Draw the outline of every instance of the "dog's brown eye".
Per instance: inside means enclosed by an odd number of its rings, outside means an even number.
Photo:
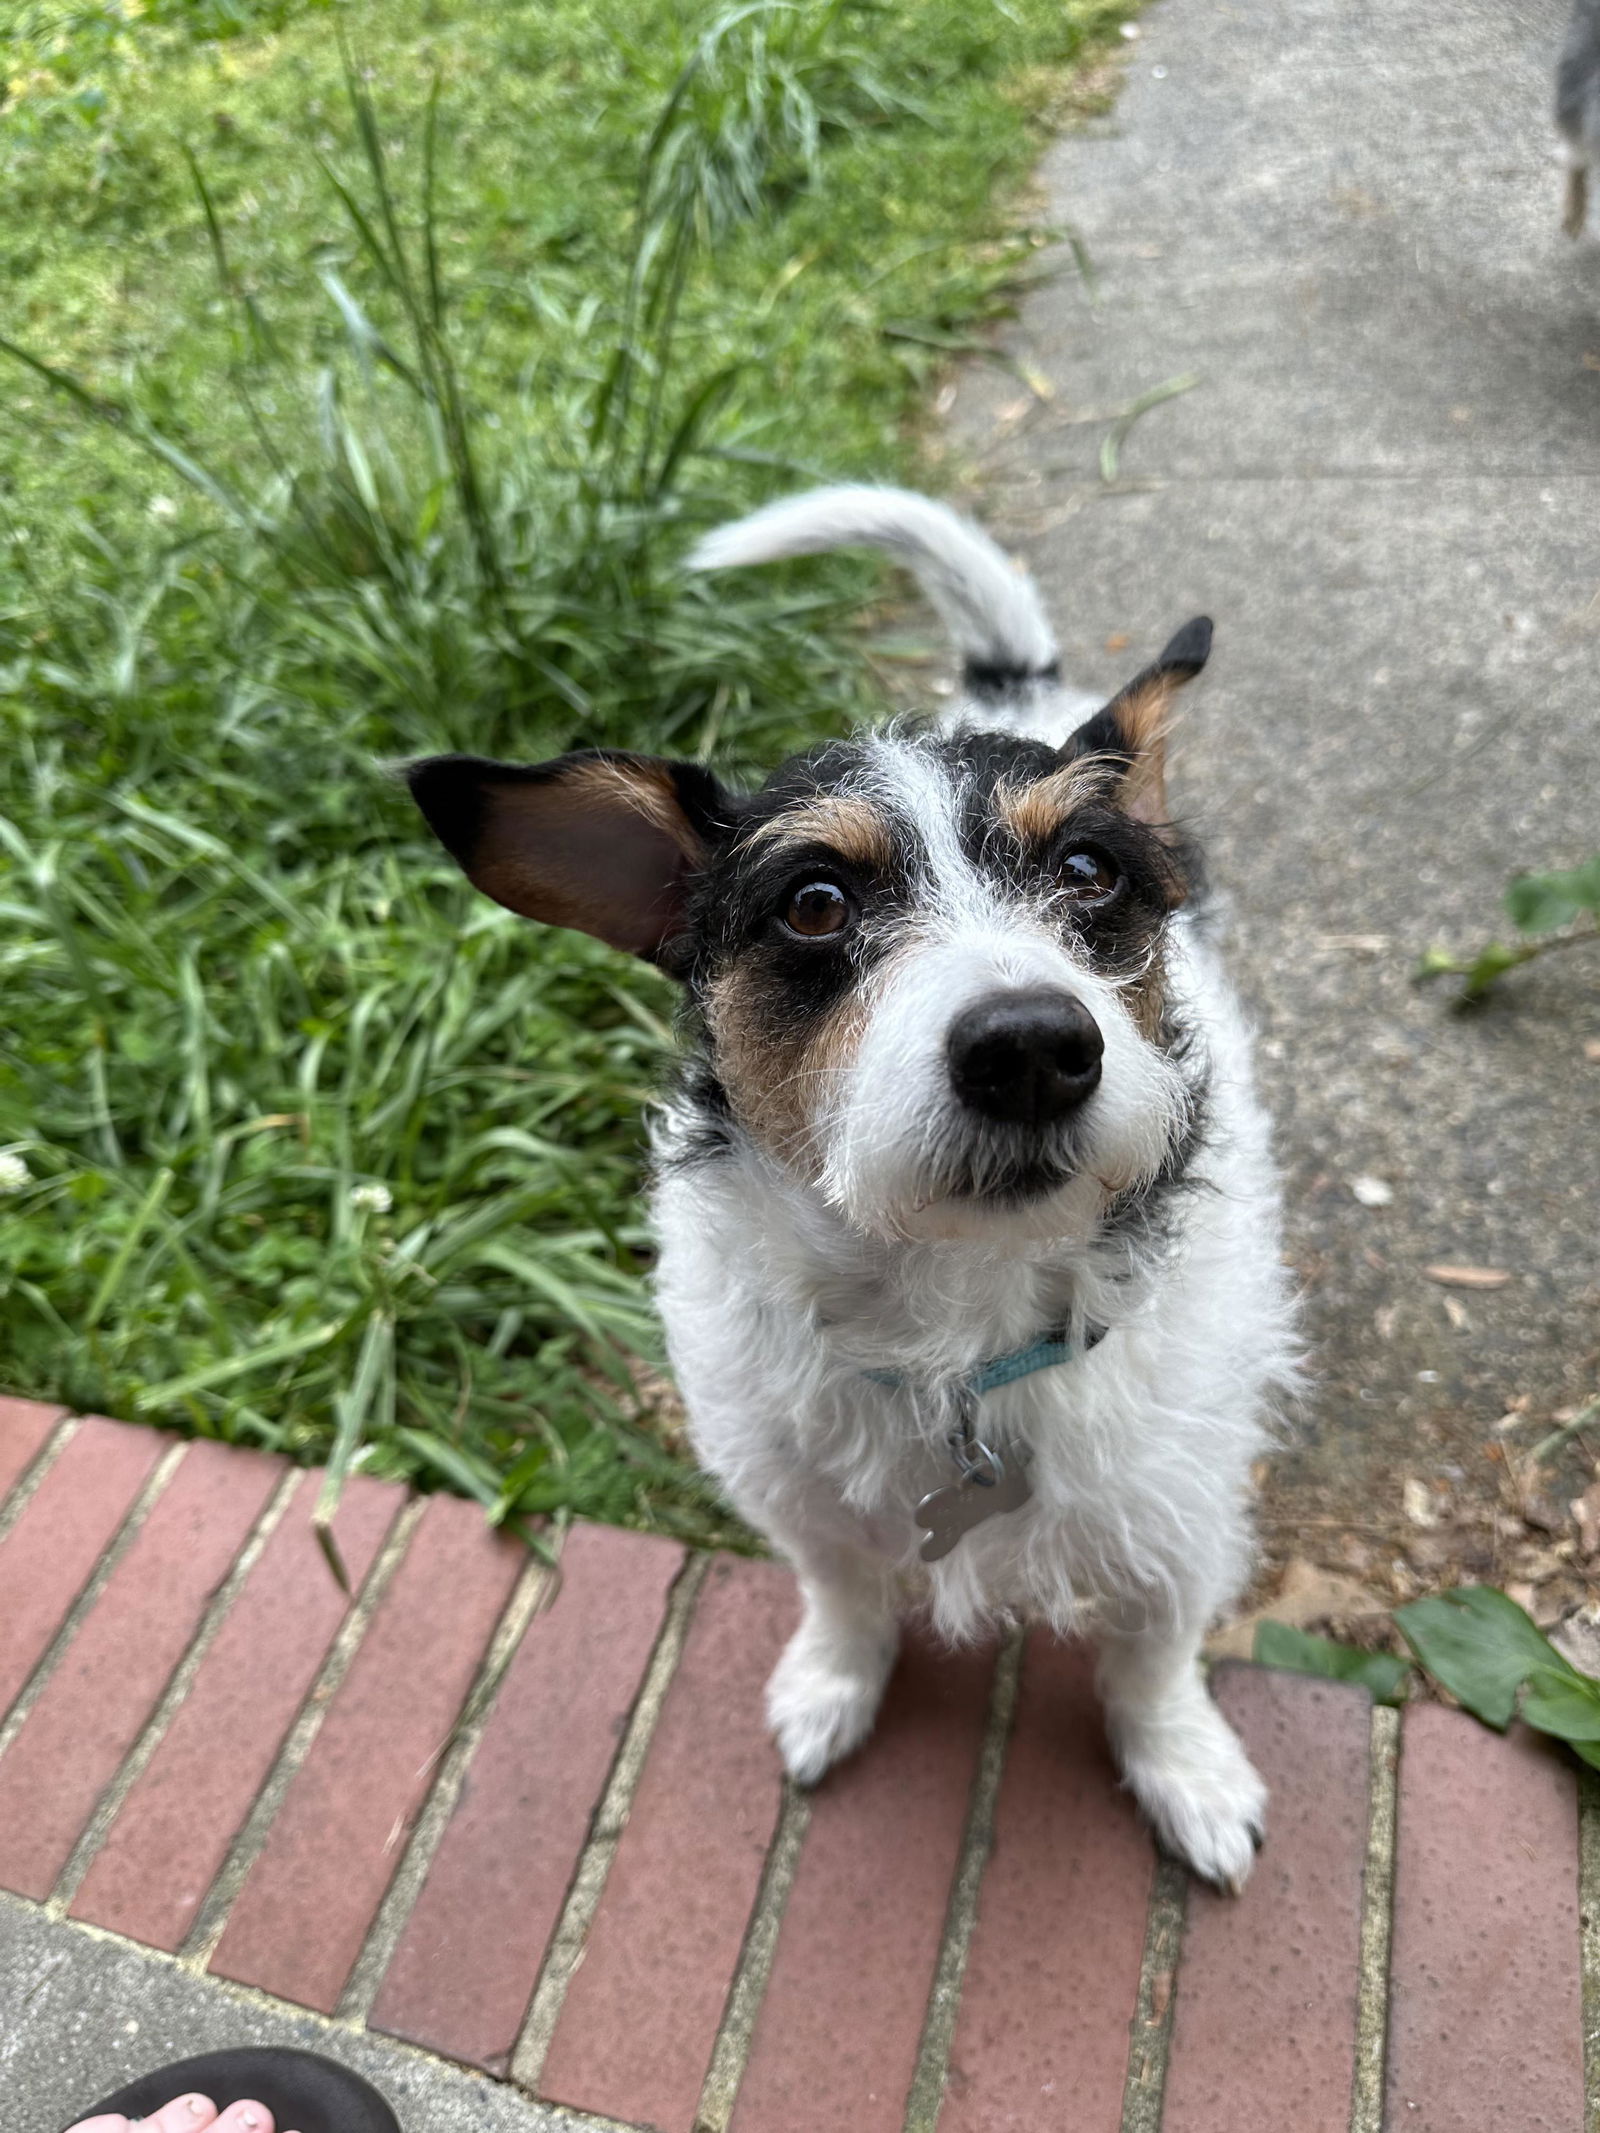
[[[833,882],[819,881],[803,886],[792,895],[784,913],[784,923],[791,932],[807,939],[818,939],[841,933],[848,925],[851,913],[849,901],[842,890]]]
[[[1118,888],[1122,877],[1112,862],[1101,853],[1085,850],[1069,853],[1062,862],[1060,870],[1063,888],[1075,903],[1094,904],[1106,901]]]

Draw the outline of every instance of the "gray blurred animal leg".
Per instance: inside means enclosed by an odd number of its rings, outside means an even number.
[[[1575,239],[1581,235],[1586,224],[1588,200],[1588,172],[1586,164],[1574,163],[1568,168],[1563,228],[1568,237]]]

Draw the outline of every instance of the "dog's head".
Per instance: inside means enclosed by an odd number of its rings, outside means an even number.
[[[836,742],[784,764],[756,794],[731,794],[700,766],[629,754],[586,752],[527,767],[445,756],[412,766],[410,788],[430,824],[479,889],[523,916],[583,930],[659,964],[686,983],[704,1036],[703,1100],[866,1231],[885,1237],[1086,1236],[1111,1202],[1157,1178],[1185,1130],[1192,1101],[1179,1068],[1163,951],[1168,919],[1195,887],[1191,853],[1167,821],[1162,762],[1170,700],[1206,661],[1211,625],[1198,620],[1061,747],[984,730]]]

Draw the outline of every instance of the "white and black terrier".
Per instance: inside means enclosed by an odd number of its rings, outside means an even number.
[[[710,570],[861,544],[886,548],[915,572],[965,657],[965,697],[955,717],[829,743],[784,763],[756,793],[730,792],[700,765],[594,750],[527,767],[449,756],[412,765],[410,786],[427,820],[478,887],[515,911],[652,959],[685,985],[690,1055],[656,1137],[657,1292],[697,1451],[739,1510],[798,1571],[805,1613],[769,1685],[769,1715],[788,1771],[810,1784],[868,1736],[896,1652],[898,1612],[919,1600],[951,1640],[1017,1615],[1094,1638],[1111,1737],[1126,1779],[1162,1839],[1201,1876],[1238,1889],[1263,1831],[1265,1789],[1207,1692],[1198,1658],[1203,1633],[1249,1571],[1249,1472],[1295,1354],[1266,1121],[1251,1086],[1249,1034],[1201,923],[1196,852],[1168,817],[1162,753],[1173,696],[1206,662],[1212,628],[1197,619],[1107,704],[1062,689],[1053,637],[1032,585],[980,531],[939,504],[896,489],[844,486],[785,500],[705,539],[690,561]]]

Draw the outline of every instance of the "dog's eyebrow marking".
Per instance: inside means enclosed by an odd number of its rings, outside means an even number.
[[[846,794],[824,794],[780,814],[757,829],[744,844],[747,852],[768,844],[827,844],[845,858],[867,867],[887,868],[894,855],[893,827],[884,813],[863,797]]]
[[[1102,755],[1082,758],[1024,786],[1001,785],[996,792],[996,809],[1000,822],[1025,844],[1046,844],[1077,808],[1105,796],[1108,788],[1125,768],[1113,759]]]

